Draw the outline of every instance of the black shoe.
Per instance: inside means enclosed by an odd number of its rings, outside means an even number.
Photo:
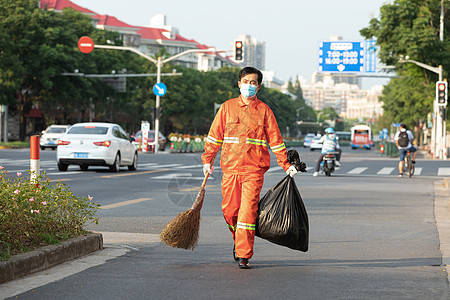
[[[245,258],[240,258],[239,261],[239,268],[244,269],[250,269],[249,260]]]
[[[412,163],[415,164],[416,163],[415,160],[412,160]]]
[[[233,247],[233,257],[235,261],[239,261],[239,259],[236,255],[235,248],[235,244]]]

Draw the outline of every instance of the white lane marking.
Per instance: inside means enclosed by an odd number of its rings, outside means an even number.
[[[353,174],[360,174],[369,168],[365,167],[358,167],[356,168],[355,168],[348,172],[346,173]]]
[[[393,167],[385,167],[383,168],[377,172],[377,174],[382,175],[387,175],[392,173],[392,170],[393,172],[395,168]]]
[[[438,176],[450,176],[450,168],[444,168],[442,167],[438,169]]]
[[[422,167],[416,167],[414,173],[414,175],[420,175],[423,169]]]
[[[49,175],[70,175],[75,174],[86,173],[83,171],[66,171],[64,172],[60,171],[62,172],[48,173],[46,174]]]
[[[180,174],[171,174],[163,175],[159,176],[151,177],[152,181],[154,179],[165,179],[182,178],[186,178],[193,179],[197,177],[192,177],[192,173],[182,173]],[[204,179],[204,177],[201,178]]]
[[[139,163],[139,167],[148,166],[154,166],[158,164],[156,163]]]
[[[181,164],[169,164],[165,165],[159,165],[151,166],[151,168],[166,168],[171,167],[175,168],[183,165]]]
[[[198,169],[202,170],[202,166],[201,164],[197,164],[195,165],[190,165],[175,167],[178,169],[188,169],[192,168],[193,169]]]

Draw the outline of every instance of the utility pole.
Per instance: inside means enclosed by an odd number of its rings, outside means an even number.
[[[446,131],[446,107],[444,106],[438,106],[438,101],[436,96],[435,102],[434,102],[437,107],[439,117],[435,120],[438,120],[438,125],[440,125],[441,129],[440,135],[438,135],[440,138],[440,150],[442,150],[442,154],[440,151],[439,155],[440,159],[442,157],[445,161],[447,158],[447,154]],[[441,4],[440,25],[440,41],[443,42],[444,40],[444,0],[441,0]],[[441,70],[439,81],[442,81],[442,66],[440,66]]]

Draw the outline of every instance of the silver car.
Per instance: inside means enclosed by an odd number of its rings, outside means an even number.
[[[112,172],[118,172],[121,166],[127,166],[129,170],[137,170],[138,154],[136,149],[132,143],[133,139],[129,137],[119,125],[112,123],[102,123],[93,122],[89,123],[78,123],[73,125],[66,134],[61,137],[58,142],[57,153],[57,162],[59,171],[67,171],[69,164],[80,165],[81,170],[87,170],[89,166],[93,165],[100,166],[108,166]]]

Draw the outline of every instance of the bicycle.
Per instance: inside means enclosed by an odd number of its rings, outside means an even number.
[[[415,164],[413,164],[411,156],[411,152],[412,151],[408,150],[405,156],[403,167],[403,173],[408,175],[410,177],[414,174],[415,168]]]

